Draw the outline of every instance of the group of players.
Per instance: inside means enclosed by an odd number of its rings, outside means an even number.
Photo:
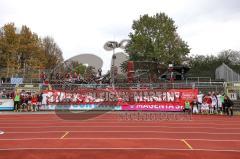
[[[233,103],[227,95],[213,92],[209,92],[206,94],[202,94],[201,92],[196,96],[198,97],[194,99],[191,104],[192,108],[192,113],[195,114],[222,114],[233,115]]]

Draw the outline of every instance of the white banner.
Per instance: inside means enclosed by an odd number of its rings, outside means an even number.
[[[11,84],[22,84],[23,82],[23,78],[11,78]]]
[[[11,99],[0,99],[0,110],[13,110],[14,108],[14,101]]]

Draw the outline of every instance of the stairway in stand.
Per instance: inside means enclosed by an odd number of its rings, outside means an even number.
[[[234,101],[233,100],[234,104],[233,108],[234,112],[238,112],[239,115],[240,111],[240,99]]]

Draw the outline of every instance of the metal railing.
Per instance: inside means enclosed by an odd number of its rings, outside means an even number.
[[[201,82],[212,82],[212,81],[211,77],[186,77],[186,80],[185,80],[187,84],[189,81],[193,81],[198,83]]]
[[[119,88],[126,89],[130,88],[135,89],[183,89],[192,89],[197,88],[202,91],[202,89],[205,93],[207,90],[212,91],[223,91],[226,85],[224,82],[194,82],[184,83],[186,82],[179,83],[175,83],[164,82],[160,83],[116,83],[115,88]],[[51,84],[51,88],[53,89],[70,90],[74,90],[82,88],[103,88],[112,87],[108,84],[78,84],[68,83],[65,83],[61,84]],[[4,89],[13,90],[16,86],[24,88],[26,85],[30,87],[37,87],[41,88],[42,84],[38,83],[26,83],[17,85],[6,83],[2,84],[0,84],[0,89],[2,90]]]

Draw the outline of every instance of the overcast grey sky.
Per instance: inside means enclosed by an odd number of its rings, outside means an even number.
[[[221,51],[225,49],[231,49],[240,50],[240,38],[239,34],[240,22],[240,0],[124,0],[120,1],[108,0],[0,0],[0,26],[13,21],[17,26],[26,25],[34,32],[43,37],[47,35],[52,36],[63,51],[64,60],[81,53],[93,53],[103,58],[105,64],[103,69],[109,68],[111,53],[104,50],[103,46],[106,41],[126,39],[131,31],[131,27],[133,20],[137,20],[140,15],[146,14],[153,15],[160,12],[164,12],[173,19],[178,27],[178,32],[182,39],[188,43],[191,49],[191,54],[213,54]]]

